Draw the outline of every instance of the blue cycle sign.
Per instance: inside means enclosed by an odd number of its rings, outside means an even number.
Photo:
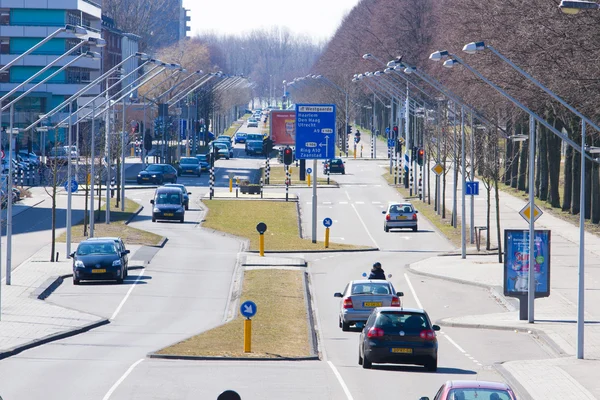
[[[66,181],[63,185],[65,191],[69,191],[72,193],[74,193],[78,191],[78,183],[76,180],[72,179],[69,183],[69,181]]]
[[[251,301],[246,301],[240,305],[240,314],[246,318],[251,318],[255,315],[257,311],[257,307],[255,303]]]
[[[332,159],[335,155],[336,131],[336,106],[333,104],[296,104],[296,159]]]
[[[331,218],[325,218],[323,221],[323,225],[328,228],[329,227],[331,227],[333,222]]]

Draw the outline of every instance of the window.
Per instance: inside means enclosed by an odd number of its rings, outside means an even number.
[[[75,84],[84,83],[90,81],[90,73],[89,69],[76,67],[67,68],[66,73],[66,83]]]
[[[10,38],[0,38],[0,54],[9,54],[10,50]]]
[[[1,9],[0,10],[0,25],[10,25],[10,9],[3,8]]]
[[[9,70],[1,72],[0,73],[0,83],[9,83],[10,81],[10,72],[9,74],[10,69],[9,67]]]

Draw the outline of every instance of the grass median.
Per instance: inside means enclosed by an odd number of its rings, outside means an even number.
[[[300,271],[270,269],[245,271],[243,287],[240,303],[250,299],[256,303],[258,312],[252,319],[252,353],[244,353],[243,340],[243,318],[239,317],[225,324],[158,351],[157,354],[183,355],[190,356],[253,357],[277,358],[282,357],[305,357],[311,355],[307,313],[304,296],[303,277],[304,271]]]
[[[268,226],[265,235],[265,251],[296,251],[300,252],[310,250],[326,250],[322,241],[315,243],[308,239],[304,239],[299,236],[297,207],[295,202],[288,202],[261,200],[203,200],[209,210],[203,223],[203,227],[209,228],[239,236],[245,237],[250,240],[250,250],[258,250],[259,244],[259,236],[256,230],[256,226],[259,222],[263,222]],[[369,246],[359,246],[335,243],[330,243],[328,250],[365,249]]]
[[[270,184],[285,184],[286,175],[284,166],[277,165],[271,167],[269,176],[270,180]],[[300,181],[299,172],[300,174],[300,168],[293,165],[291,167],[291,186],[307,186],[307,181]],[[317,177],[317,184],[327,184],[327,178]],[[336,185],[338,183],[330,178],[330,184]],[[263,167],[263,180],[265,177],[265,172]]]
[[[125,224],[141,205],[127,198],[125,202],[125,211],[120,211],[120,208],[116,206],[116,200],[111,200],[110,224],[105,224],[105,205],[103,205],[99,213],[97,211],[97,219],[94,226],[94,237],[120,237],[128,244],[154,246],[159,244],[163,237],[150,232],[135,228]],[[85,240],[89,237],[83,235],[83,220],[81,222],[72,226],[72,242],[80,242]],[[66,232],[55,239],[59,242],[66,242]]]
[[[223,134],[227,136],[233,137],[237,132],[244,124],[247,119],[252,115],[250,114],[246,114],[241,117],[241,119],[234,122],[232,124],[227,130],[225,130]]]

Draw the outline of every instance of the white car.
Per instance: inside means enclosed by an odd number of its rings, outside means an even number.
[[[247,124],[248,127],[258,127],[258,120],[253,118],[249,118],[251,119],[248,119]]]
[[[389,204],[387,210],[381,213],[385,215],[384,226],[384,231],[388,232],[392,229],[401,229],[406,228],[411,229],[416,232],[418,229],[418,216],[417,218],[418,211],[414,209],[413,205],[407,202],[405,203],[393,203]]]

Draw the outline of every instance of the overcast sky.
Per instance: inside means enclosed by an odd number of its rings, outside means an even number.
[[[276,25],[288,27],[292,32],[307,34],[315,40],[328,40],[334,34],[342,19],[360,0],[224,0],[183,0],[183,7],[190,10],[191,22],[188,24],[192,30],[187,34],[194,36],[198,33],[210,31],[225,34],[238,34],[263,27],[267,28]]]

